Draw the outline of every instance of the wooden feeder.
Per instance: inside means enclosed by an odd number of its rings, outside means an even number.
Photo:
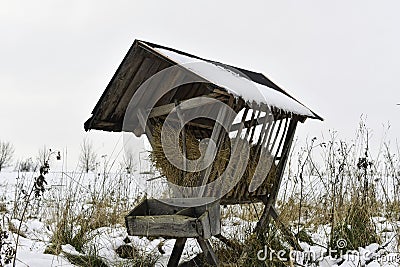
[[[126,218],[128,232],[133,235],[178,238],[168,266],[177,266],[186,238],[193,237],[197,238],[210,264],[217,265],[217,260],[208,241],[211,236],[223,238],[220,234],[219,223],[219,205],[238,204],[262,202],[266,206],[255,230],[260,231],[268,225],[270,215],[277,221],[279,217],[274,207],[296,128],[298,123],[310,118],[322,120],[319,116],[303,105],[262,74],[203,59],[177,50],[146,42],[136,40],[123,60],[94,109],[91,118],[85,122],[85,130],[93,129],[118,132],[132,132],[138,136],[145,134],[153,148],[152,156],[156,165],[172,186],[199,188],[196,192],[200,200],[190,196],[185,200],[174,199],[159,201],[150,199],[140,204]],[[194,172],[176,167],[168,162],[164,146],[160,145],[162,127],[167,123],[175,122],[174,126],[165,128],[173,136],[177,136],[178,143],[171,143],[170,152],[182,155],[186,158],[203,162],[213,154],[215,160],[206,167]],[[177,206],[187,200],[198,203],[196,210]],[[199,151],[200,140],[207,138],[213,141],[214,146],[208,142],[203,151]],[[248,157],[243,163],[240,157],[246,149]],[[203,200],[216,197],[212,204],[208,204]],[[228,165],[234,160],[233,154],[239,157],[233,166]],[[204,230],[201,235],[195,228],[199,227]],[[217,186],[206,188],[214,181]],[[297,249],[299,244],[289,239]],[[182,164],[186,169],[188,163],[182,160]],[[168,224],[174,231],[169,231]],[[175,188],[173,194],[180,190]],[[197,117],[192,114],[202,114]],[[211,222],[205,225],[206,220]]]
[[[219,202],[205,198],[199,198],[194,200],[197,206],[185,207],[189,199],[165,199],[161,201],[154,199],[147,199],[143,201],[130,212],[125,218],[128,234],[134,236],[139,236],[172,238],[176,238],[176,243],[169,261],[168,266],[177,266],[184,248],[187,238],[196,238],[210,264],[214,265],[218,262],[216,257],[208,240],[210,237],[220,235],[221,231],[219,222],[220,218],[220,209]],[[193,200],[189,200],[191,205],[193,205]]]

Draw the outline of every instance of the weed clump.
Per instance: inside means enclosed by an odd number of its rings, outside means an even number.
[[[360,247],[364,247],[372,243],[379,243],[379,238],[376,232],[376,228],[371,219],[372,217],[367,207],[366,207],[357,201],[354,201],[352,205],[350,206],[345,219],[343,222],[338,222],[336,226],[333,229],[333,237],[331,241],[331,247],[335,250],[340,251],[345,251],[358,249]]]

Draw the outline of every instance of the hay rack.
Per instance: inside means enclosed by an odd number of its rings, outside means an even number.
[[[221,235],[219,205],[230,205],[260,202],[264,204],[264,209],[255,231],[262,231],[268,226],[270,217],[279,222],[279,214],[274,208],[297,125],[309,118],[323,120],[262,74],[204,59],[177,50],[143,41],[135,40],[94,109],[91,118],[86,121],[85,130],[93,129],[118,132],[132,132],[137,136],[146,135],[153,148],[153,158],[157,167],[171,185],[171,198],[161,200],[151,199],[144,200],[126,216],[126,226],[130,235],[147,236],[160,236],[177,239],[168,266],[177,266],[187,238],[197,238],[209,264],[217,266],[218,260],[208,240],[214,236],[229,244],[228,240]],[[188,161],[178,161],[179,167],[167,162],[168,157],[164,155],[162,133],[165,124],[164,135],[166,141],[171,134],[170,150],[174,159],[181,155],[196,162],[192,167],[200,163],[205,163],[196,171],[188,171]],[[290,242],[297,248],[297,243],[293,238]],[[282,230],[288,232],[283,224]],[[190,188],[182,191],[181,187]]]

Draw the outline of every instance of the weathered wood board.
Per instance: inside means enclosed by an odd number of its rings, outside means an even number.
[[[220,204],[217,200],[209,204],[207,199],[170,199],[163,201],[152,199],[147,199],[143,201],[125,217],[126,226],[128,230],[128,234],[136,236],[171,237],[173,238],[180,237],[192,238],[199,237],[207,239],[212,236],[220,234],[221,230],[220,223]],[[189,203],[196,206],[193,207],[187,207]]]

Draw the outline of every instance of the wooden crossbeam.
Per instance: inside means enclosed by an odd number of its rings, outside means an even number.
[[[207,100],[208,95],[203,96],[205,97],[200,98],[196,101],[191,100],[190,103],[188,100],[180,102],[179,104],[182,111],[189,109],[200,107],[205,105],[214,104],[215,104],[215,99],[211,97],[210,96]],[[150,111],[149,118],[159,117],[160,116],[169,114],[175,108],[176,104],[177,103],[172,103],[164,105],[156,107],[155,107]]]
[[[184,124],[186,125],[192,126],[205,129],[210,130],[214,129],[213,128],[213,125],[207,125],[202,123],[191,121],[187,122]],[[176,118],[169,117],[168,119],[169,121],[178,122],[178,123],[180,122],[179,119],[174,119]],[[167,117],[163,116],[161,117],[164,119]]]

